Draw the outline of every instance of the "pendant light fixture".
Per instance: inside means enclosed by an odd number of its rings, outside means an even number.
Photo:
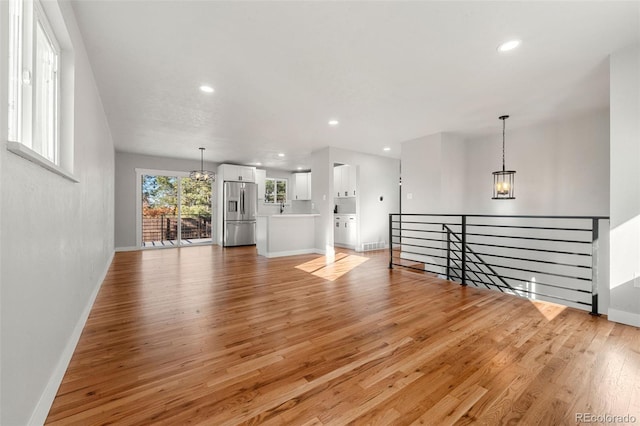
[[[514,190],[514,180],[516,171],[512,170],[505,170],[505,120],[510,117],[507,115],[503,115],[498,118],[503,121],[503,128],[502,161],[502,170],[493,172],[493,194],[492,199],[515,199]]]
[[[194,180],[204,182],[215,182],[216,174],[211,171],[204,170],[203,163],[203,155],[205,148],[201,146],[199,149],[201,153],[201,166],[200,170],[195,170],[190,172],[189,177]]]

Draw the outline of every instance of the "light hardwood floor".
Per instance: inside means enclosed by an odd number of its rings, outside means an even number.
[[[634,415],[640,424],[640,330],[550,303],[534,302],[488,290],[468,288],[403,269],[387,270],[387,253],[360,254],[345,251],[329,266],[316,254],[273,259],[256,256],[254,247],[222,249],[216,245],[172,249],[117,253],[98,296],[48,418],[48,424],[192,424],[215,425],[234,424],[343,425],[352,422],[359,424],[576,424],[576,413]]]

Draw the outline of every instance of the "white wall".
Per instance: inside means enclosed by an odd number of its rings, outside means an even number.
[[[317,211],[320,215],[316,220],[315,240],[316,244],[316,250],[320,253],[324,253],[329,256],[334,255],[333,244],[333,196],[333,165],[330,159],[330,148],[329,147],[316,151],[312,152],[312,201]]]
[[[607,110],[599,110],[565,121],[545,123],[537,126],[517,128],[517,116],[507,119],[506,142],[506,169],[515,170],[515,200],[492,200],[492,172],[501,169],[502,155],[502,132],[490,136],[466,140],[466,160],[464,166],[466,173],[466,188],[464,209],[465,213],[487,214],[576,215],[609,215],[609,114]]]
[[[402,207],[403,213],[443,213],[460,214],[464,209],[466,168],[465,163],[466,155],[465,142],[457,135],[446,133],[439,133],[404,142],[402,146]]]
[[[195,160],[179,159],[144,155],[121,152],[116,152],[115,157],[115,248],[120,249],[129,249],[136,248],[136,205],[138,201],[136,197],[136,189],[140,183],[136,181],[136,168],[143,169],[189,172],[200,167],[200,162]],[[213,212],[216,212],[217,200],[218,195],[216,190],[217,186],[215,184],[212,196]],[[204,166],[206,170],[217,171],[217,163],[205,162]],[[215,222],[212,231],[215,236]]]
[[[631,46],[610,56],[611,157],[610,201],[611,205],[610,258],[610,277],[611,299],[609,319],[640,327],[640,46]]]
[[[1,425],[39,424],[43,422],[76,344],[92,303],[113,256],[114,206],[114,157],[113,144],[91,68],[69,2],[62,2],[61,7],[75,51],[74,148],[74,174],[79,183],[68,180],[7,151],[4,145],[7,135],[7,114],[5,102],[0,104],[0,137],[3,143],[0,149],[1,214],[0,223],[1,339]],[[0,2],[0,28],[1,52],[7,52],[8,35],[7,2]],[[6,54],[0,58],[2,100],[6,99],[7,75]]]

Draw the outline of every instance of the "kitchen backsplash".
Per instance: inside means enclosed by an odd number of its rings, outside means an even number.
[[[356,214],[356,199],[354,196],[349,198],[335,198],[334,201],[336,207],[337,205],[337,213],[348,214]]]

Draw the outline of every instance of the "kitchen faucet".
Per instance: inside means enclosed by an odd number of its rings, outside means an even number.
[[[284,211],[285,207],[285,205],[284,201],[280,203],[280,213],[281,215]]]

